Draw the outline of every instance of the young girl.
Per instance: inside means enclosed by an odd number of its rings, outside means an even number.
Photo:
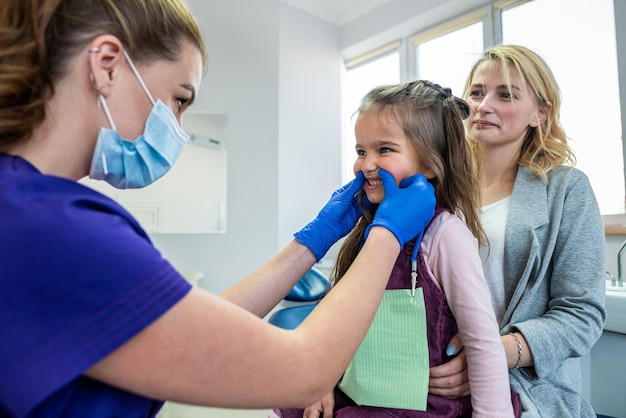
[[[434,187],[438,205],[435,216],[423,234],[405,245],[398,258],[388,283],[386,292],[399,289],[410,289],[407,298],[413,297],[415,290],[423,293],[428,361],[430,367],[449,361],[446,349],[449,339],[458,332],[462,336],[467,357],[472,396],[458,399],[447,399],[422,392],[426,403],[420,408],[403,408],[377,399],[372,402],[362,395],[369,385],[375,385],[387,368],[385,359],[391,356],[398,363],[397,352],[406,351],[406,357],[398,362],[407,366],[420,360],[419,349],[404,350],[398,338],[420,333],[419,322],[411,320],[412,327],[399,330],[398,334],[379,334],[369,341],[374,329],[373,325],[339,385],[321,401],[305,409],[289,409],[275,410],[275,414],[284,418],[317,417],[322,413],[324,417],[445,417],[469,416],[509,417],[514,415],[509,387],[507,363],[489,293],[483,274],[478,248],[485,239],[477,213],[479,195],[476,171],[464,133],[463,120],[470,113],[467,103],[451,95],[450,91],[430,82],[421,80],[408,83],[374,88],[362,101],[355,127],[357,160],[354,165],[354,173],[363,173],[366,182],[359,194],[364,214],[344,243],[337,257],[333,280],[338,283],[355,259],[368,232],[368,227],[384,195],[379,172],[391,172],[397,183],[418,173],[425,175]],[[405,381],[399,379],[381,388],[399,392],[404,386]],[[358,360],[362,350],[372,351],[375,355],[362,363]],[[358,376],[367,375],[368,362],[379,369],[364,380]],[[395,328],[394,322],[403,320],[400,314],[384,327]],[[381,304],[374,325],[384,309]],[[427,364],[424,377],[428,379]],[[359,401],[352,398],[355,393]]]

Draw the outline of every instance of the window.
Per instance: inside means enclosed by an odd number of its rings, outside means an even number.
[[[543,56],[551,67],[562,91],[561,119],[577,159],[576,167],[587,173],[603,214],[625,213],[624,163],[622,154],[621,122],[613,0],[535,0],[502,12],[502,32],[504,42],[520,44],[531,48]],[[537,28],[550,28],[550,36],[543,30],[528,30],[529,20]],[[580,29],[584,21],[584,30]]]
[[[383,51],[372,57],[368,56],[361,60],[354,60],[347,69],[345,80],[345,102],[344,121],[349,121],[344,137],[343,146],[343,183],[349,181],[354,178],[353,165],[356,158],[355,147],[354,125],[355,119],[354,114],[358,109],[361,99],[373,88],[379,85],[400,83],[400,71],[398,43],[388,46],[389,51]]]
[[[455,28],[445,33],[432,38],[425,34],[416,36],[411,39],[415,49],[416,63],[416,78],[428,80],[452,89],[453,94],[461,97],[467,74],[472,65],[479,57],[483,50],[483,21],[478,21],[459,28]],[[444,25],[439,31],[447,29]]]

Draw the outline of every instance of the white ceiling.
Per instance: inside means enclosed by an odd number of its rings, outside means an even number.
[[[327,21],[338,25],[342,25],[351,21],[366,13],[371,11],[391,1],[392,0],[279,0],[295,8],[302,10]]]

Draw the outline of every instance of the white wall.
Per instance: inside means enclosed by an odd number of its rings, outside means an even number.
[[[393,0],[380,7],[342,26],[340,32],[340,45],[343,55],[350,58],[384,44],[405,37],[407,33],[415,33],[434,26],[490,3],[492,0]]]
[[[338,42],[338,30],[335,26],[271,0],[190,0],[190,5],[201,24],[208,44],[210,63],[209,71],[201,87],[194,110],[224,112],[228,114],[228,170],[227,233],[223,235],[152,235],[154,243],[177,268],[198,270],[206,275],[200,285],[213,292],[224,290],[262,265],[292,238],[292,234],[314,217],[341,181],[340,78],[341,60]]]
[[[278,246],[282,248],[292,239],[292,235],[313,218],[329,198],[332,192],[341,185],[341,90],[340,77],[343,66],[339,52],[338,27],[290,7],[282,6],[280,15],[279,100],[279,160],[278,189],[279,193]]]
[[[199,270],[206,275],[200,285],[214,292],[221,291],[253,271],[276,252],[278,208],[278,120],[279,50],[279,9],[277,4],[271,1],[233,0],[191,0],[190,5],[202,26],[208,46],[210,63],[209,71],[200,89],[194,110],[223,112],[228,114],[227,211],[227,233],[223,235],[153,235],[155,244],[178,268]]]

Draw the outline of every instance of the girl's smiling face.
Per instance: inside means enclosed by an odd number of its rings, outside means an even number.
[[[355,125],[356,147],[357,158],[354,164],[354,173],[363,172],[365,179],[363,187],[368,199],[371,203],[378,204],[384,199],[384,189],[378,171],[380,167],[392,174],[398,187],[402,180],[419,173],[424,174],[428,179],[433,177],[432,171],[424,168],[416,149],[411,140],[406,134],[401,126],[391,118],[387,112],[380,112],[376,109],[359,114]]]

